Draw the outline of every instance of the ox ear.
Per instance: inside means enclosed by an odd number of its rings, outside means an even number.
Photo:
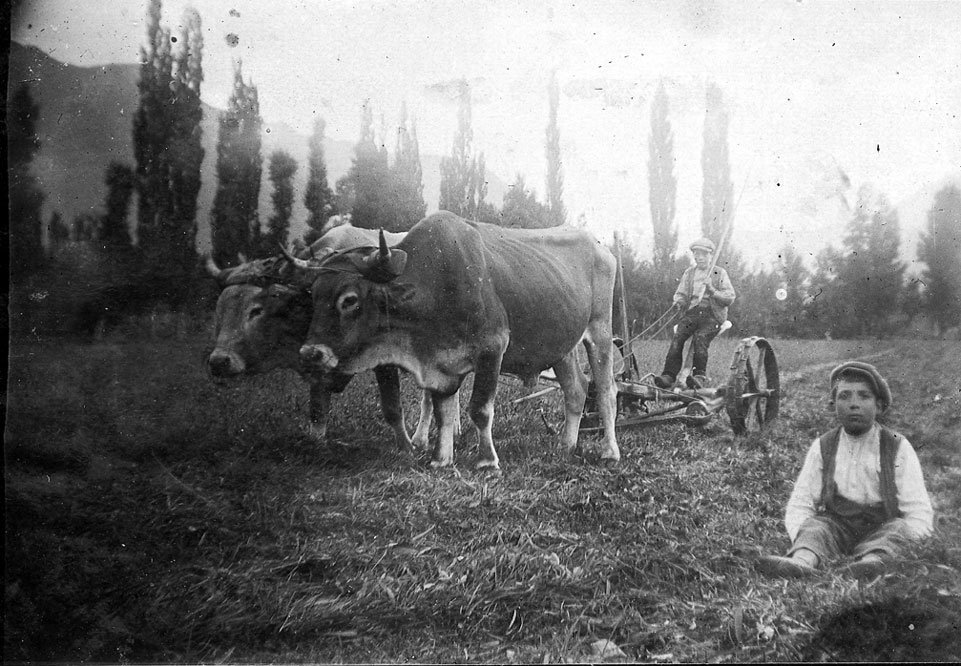
[[[379,235],[379,247],[371,251],[358,261],[353,261],[365,279],[380,283],[386,283],[391,281],[402,274],[406,266],[407,255],[405,251],[397,249],[391,250],[387,243],[383,228]]]

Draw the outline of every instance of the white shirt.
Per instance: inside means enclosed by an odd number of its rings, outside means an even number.
[[[880,429],[876,422],[869,431],[855,437],[841,429],[835,463],[835,479],[838,493],[847,499],[865,506],[883,502],[880,486]],[[933,528],[933,510],[925,487],[920,464],[916,454],[905,437],[895,457],[895,480],[899,508],[911,533],[918,538],[929,535]],[[802,523],[816,513],[816,504],[821,500],[823,464],[819,437],[811,445],[786,508],[785,525],[791,540],[795,540]]]

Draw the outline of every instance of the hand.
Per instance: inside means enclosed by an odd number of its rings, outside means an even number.
[[[716,291],[712,285],[708,283],[708,284],[705,285],[704,291],[704,295],[707,296],[712,296],[715,292]]]

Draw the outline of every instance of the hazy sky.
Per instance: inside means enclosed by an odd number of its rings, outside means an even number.
[[[175,30],[188,3],[200,12],[205,33],[203,98],[223,109],[230,92],[232,58],[242,58],[244,75],[258,87],[264,120],[285,122],[307,135],[316,114],[326,118],[330,137],[354,142],[358,135],[361,103],[370,98],[377,119],[383,114],[390,135],[403,101],[417,121],[422,153],[449,154],[456,126],[456,104],[449,83],[463,77],[472,83],[474,147],[485,153],[488,168],[510,183],[519,171],[543,198],[546,168],[544,153],[548,81],[555,70],[561,90],[560,124],[566,205],[572,220],[582,214],[601,238],[621,228],[640,249],[650,246],[647,170],[651,101],[660,78],[667,82],[678,180],[677,218],[683,247],[699,233],[704,89],[711,80],[722,88],[730,116],[729,144],[736,205],[734,242],[750,261],[769,263],[787,242],[808,254],[837,239],[859,186],[870,183],[896,204],[961,169],[961,2],[811,2],[807,0],[717,1],[561,1],[261,0],[165,0],[162,21]],[[137,61],[144,36],[145,2],[129,0],[26,0],[14,11],[13,38],[45,49],[56,59],[80,66]]]

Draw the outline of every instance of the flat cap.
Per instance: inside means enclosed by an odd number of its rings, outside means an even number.
[[[840,364],[831,371],[830,380],[832,391],[840,377],[854,375],[860,377],[872,386],[875,396],[881,401],[882,411],[886,411],[892,403],[892,395],[887,382],[873,365],[865,362],[855,361],[850,361]]]
[[[716,249],[716,245],[710,238],[703,237],[696,240],[689,246],[691,250],[699,249],[708,251],[713,253]]]

